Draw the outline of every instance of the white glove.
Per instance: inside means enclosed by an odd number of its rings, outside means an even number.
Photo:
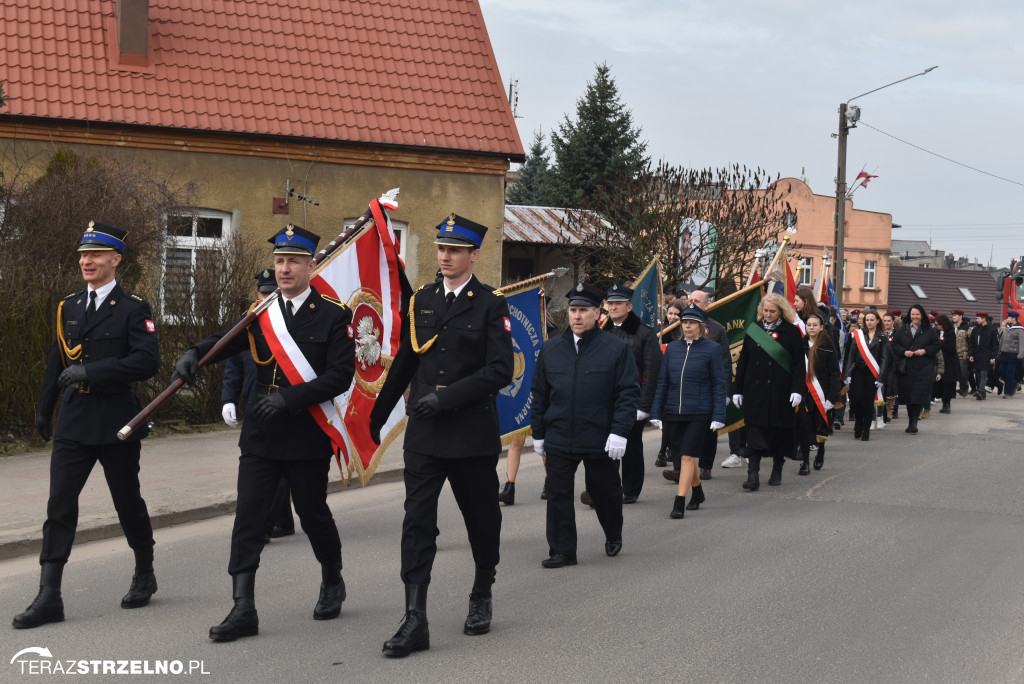
[[[724,423],[716,421],[712,421],[710,425],[710,430],[712,431],[716,431],[724,427]]]
[[[236,406],[234,403],[225,403],[222,408],[222,416],[224,421],[228,426],[235,427],[238,425]]]
[[[638,409],[637,412],[637,416],[636,421],[644,421],[648,419],[650,415],[649,413]]]
[[[852,376],[844,379],[844,384],[848,387],[851,385],[852,381]]]
[[[655,419],[651,419],[650,424],[660,430],[663,430],[663,423],[661,420]]]
[[[726,407],[728,407],[729,403],[730,403],[731,399],[728,395],[727,397],[726,395],[725,402]]]
[[[876,388],[878,391],[882,391],[885,384],[881,381],[877,381],[874,383]]]
[[[830,410],[834,407],[833,403],[825,399],[824,406],[826,410],[826,411]]]
[[[607,439],[605,449],[611,459],[616,460],[622,459],[625,453],[627,442],[627,438],[614,434],[610,434]]]
[[[789,398],[789,401],[792,407],[795,408],[799,406],[802,400],[802,395],[798,393],[792,393]]]
[[[743,399],[743,394],[737,394],[732,396],[732,401],[734,405],[738,408],[742,407]]]
[[[534,439],[533,444],[533,448],[536,454],[537,454],[543,458],[545,456],[544,443],[544,439]]]

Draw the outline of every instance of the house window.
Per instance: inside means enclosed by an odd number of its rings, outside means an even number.
[[[406,259],[406,238],[408,234],[408,228],[407,223],[391,219],[391,224],[399,250],[399,256],[404,263]],[[350,228],[359,219],[355,218],[344,220],[344,229]],[[337,236],[331,236],[332,239]]]
[[[864,272],[864,288],[875,289],[876,275],[876,269],[877,261],[865,261]]]
[[[168,214],[166,218],[166,239],[163,260],[163,272],[161,282],[161,311],[164,319],[172,320],[176,317],[174,312],[183,306],[195,306],[195,274],[210,269],[221,257],[220,251],[231,232],[231,217],[230,213],[211,210],[199,210],[194,213]]]
[[[915,296],[919,299],[927,299],[928,297],[921,287],[915,284],[910,284],[909,286],[913,292]]]
[[[978,301],[968,287],[959,286],[958,289],[965,299],[966,300],[972,302]]]
[[[800,273],[798,282],[798,286],[810,286],[813,282],[813,257],[805,257],[800,259]]]

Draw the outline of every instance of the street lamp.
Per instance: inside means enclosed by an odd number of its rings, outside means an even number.
[[[860,107],[848,107],[849,103],[859,98],[916,77],[925,75],[938,67],[933,66],[921,72],[879,87],[856,96],[841,104],[839,108],[838,157],[838,167],[836,181],[835,263],[839,274],[836,278],[836,295],[838,306],[842,306],[845,283],[844,235],[845,231],[845,206],[847,189],[846,180],[846,164],[848,131],[855,126],[860,117]]]

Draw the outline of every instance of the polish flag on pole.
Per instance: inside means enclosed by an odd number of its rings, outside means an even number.
[[[855,179],[855,184],[860,180],[859,186],[866,188],[869,181],[874,178],[876,178],[879,176],[870,174],[865,171],[860,171]]]
[[[374,444],[369,432],[370,414],[399,346],[401,337],[403,298],[407,301],[410,289],[399,258],[397,241],[386,210],[397,210],[397,203],[393,196],[386,195],[369,204],[373,219],[359,235],[337,250],[323,264],[318,264],[312,284],[320,292],[344,301],[353,313],[349,334],[355,341],[356,352],[355,377],[348,391],[335,399],[337,413],[343,417],[341,429],[342,442],[338,447],[337,460],[344,480],[355,474],[364,487],[373,475],[386,448],[405,427],[405,401],[399,401],[381,430],[381,445]]]

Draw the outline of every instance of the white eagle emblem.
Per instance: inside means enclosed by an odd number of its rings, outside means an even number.
[[[379,361],[381,356],[381,345],[378,339],[381,330],[375,327],[370,316],[364,316],[359,321],[356,332],[356,358],[364,371],[370,366],[376,365]]]

